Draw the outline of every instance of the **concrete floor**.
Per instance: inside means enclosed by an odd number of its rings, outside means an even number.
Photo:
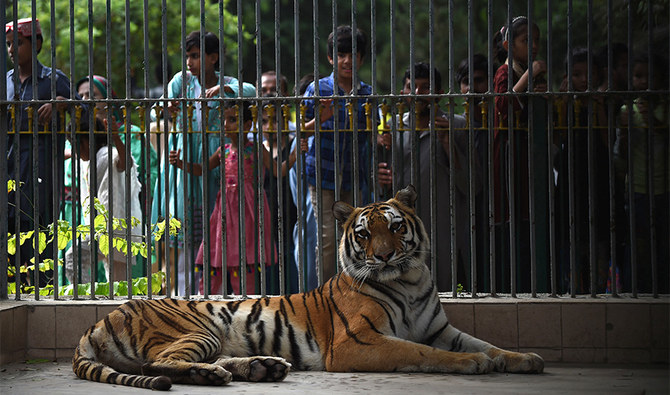
[[[291,372],[283,383],[256,383],[234,382],[224,388],[183,385],[173,385],[171,394],[210,394],[214,393],[257,394],[371,394],[377,393],[405,395],[420,394],[623,394],[669,394],[670,372],[668,365],[582,365],[550,363],[545,367],[545,373],[538,375],[518,375],[494,373],[486,375],[472,376],[441,374]],[[6,395],[31,394],[121,394],[148,394],[148,390],[91,382],[78,379],[72,371],[69,359],[55,362],[29,363],[14,363],[0,367],[0,394]]]

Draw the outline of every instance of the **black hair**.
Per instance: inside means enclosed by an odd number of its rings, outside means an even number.
[[[485,55],[481,54],[473,54],[473,61],[472,65],[473,71],[481,71],[488,74],[488,59]],[[456,82],[460,84],[461,82],[469,77],[469,59],[465,57],[460,63],[457,69],[456,74]]]
[[[238,116],[241,115],[243,125],[247,121],[252,121],[253,119],[251,111],[251,107],[252,103],[246,100],[240,102],[236,101],[228,100],[230,101],[223,101],[223,109],[229,109],[234,108],[235,105],[240,105],[240,112],[238,112]]]
[[[295,91],[296,96],[303,96],[307,88],[314,80],[314,76],[313,72],[308,74],[304,75],[298,82],[295,87]]]
[[[204,37],[204,43],[205,45],[204,52],[209,55],[214,53],[219,54],[219,41],[218,37],[214,34],[210,32],[205,32]],[[200,48],[200,31],[193,31],[186,36],[185,41],[185,46],[184,50],[188,51],[194,47]],[[214,66],[218,71],[220,63],[220,59],[218,59]]]
[[[593,59],[598,59],[603,68],[608,67],[608,54],[611,53],[612,55],[612,68],[615,69],[619,66],[620,56],[628,54],[628,48],[625,44],[618,42],[613,42],[608,45],[606,44],[599,48]]]
[[[352,28],[348,25],[341,25],[336,28],[335,32],[330,33],[328,37],[328,56],[334,58],[333,56],[334,38],[336,32],[337,35],[337,49],[338,53],[353,53],[352,44]],[[357,52],[361,55],[361,59],[363,59],[367,50],[367,38],[361,30],[357,28],[356,35],[356,40]]]
[[[419,62],[414,64],[414,79],[430,79],[430,65],[423,62]],[[434,74],[435,91],[436,93],[442,89],[442,82],[441,75],[438,69],[434,67],[435,75]],[[410,78],[411,74],[411,69],[407,68],[403,77],[402,84],[405,85]]]
[[[506,25],[502,27],[499,31],[494,34],[493,38],[494,56],[494,60],[501,64],[506,62],[508,55],[508,51],[503,46],[503,41],[509,41],[510,36],[509,32],[512,31],[512,38],[517,36],[527,30],[528,26],[528,18],[525,16],[518,16],[512,19],[510,27]],[[539,31],[539,26],[534,22],[532,28]]]

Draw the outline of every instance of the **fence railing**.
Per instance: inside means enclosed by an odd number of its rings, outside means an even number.
[[[592,1],[557,15],[553,2],[508,2],[506,8],[492,1],[469,1],[467,10],[435,9],[433,2],[372,2],[366,5],[276,0],[274,10],[257,1],[252,10],[240,3],[183,1],[179,4],[93,4],[70,0],[67,5],[12,2],[4,5],[0,23],[6,23],[8,53],[0,54],[8,76],[0,85],[0,144],[8,154],[1,163],[0,213],[0,298],[121,298],[166,296],[271,295],[311,290],[337,271],[334,245],[342,233],[330,217],[331,201],[342,199],[357,205],[387,199],[410,182],[418,189],[417,211],[431,237],[430,266],[440,291],[452,296],[537,296],[620,294],[667,294],[670,283],[670,164],[668,62],[668,5],[610,4],[594,13]],[[156,82],[149,72],[153,67],[165,77],[177,59],[183,71]],[[308,74],[322,76],[318,85],[303,77],[305,58],[312,59]],[[181,20],[181,30],[169,36],[168,16]],[[292,70],[296,91],[289,94],[285,69]],[[615,33],[610,25],[624,20],[628,29]],[[125,85],[125,97],[115,95],[112,84]],[[500,37],[507,54],[498,57],[496,37]],[[475,43],[474,32],[485,35],[488,43]],[[152,19],[164,22],[158,32],[151,29]],[[472,13],[476,6],[487,7],[485,16]],[[596,22],[607,22],[605,31],[595,31]],[[455,27],[461,12],[468,24]],[[283,16],[282,7],[290,4],[293,12]],[[261,35],[274,30],[271,43]],[[515,8],[528,17],[513,17]],[[69,29],[57,25],[69,18]],[[584,22],[587,31],[574,28]]]

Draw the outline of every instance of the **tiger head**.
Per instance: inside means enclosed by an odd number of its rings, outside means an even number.
[[[417,196],[414,188],[411,184],[399,191],[395,197],[385,202],[375,203],[359,208],[355,208],[344,202],[336,202],[333,207],[333,212],[336,219],[343,223],[344,232],[339,246],[339,257],[342,271],[358,281],[370,280],[380,282],[394,281],[412,269],[425,268],[429,250],[429,239],[421,221],[415,213],[414,206]]]

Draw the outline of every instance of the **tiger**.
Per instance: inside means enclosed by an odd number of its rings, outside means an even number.
[[[344,225],[338,248],[340,271],[318,288],[308,292],[283,296],[228,300],[132,299],[111,312],[83,335],[75,351],[72,364],[74,373],[80,378],[99,382],[168,391],[172,384],[225,385],[234,380],[257,382],[284,380],[291,370],[325,370],[329,372],[417,372],[479,374],[492,372],[542,373],[544,368],[543,358],[534,353],[521,353],[504,350],[460,331],[451,325],[443,309],[428,267],[429,238],[414,209],[417,193],[411,184],[388,200],[356,208],[344,202],[336,202],[333,207],[334,217]]]

